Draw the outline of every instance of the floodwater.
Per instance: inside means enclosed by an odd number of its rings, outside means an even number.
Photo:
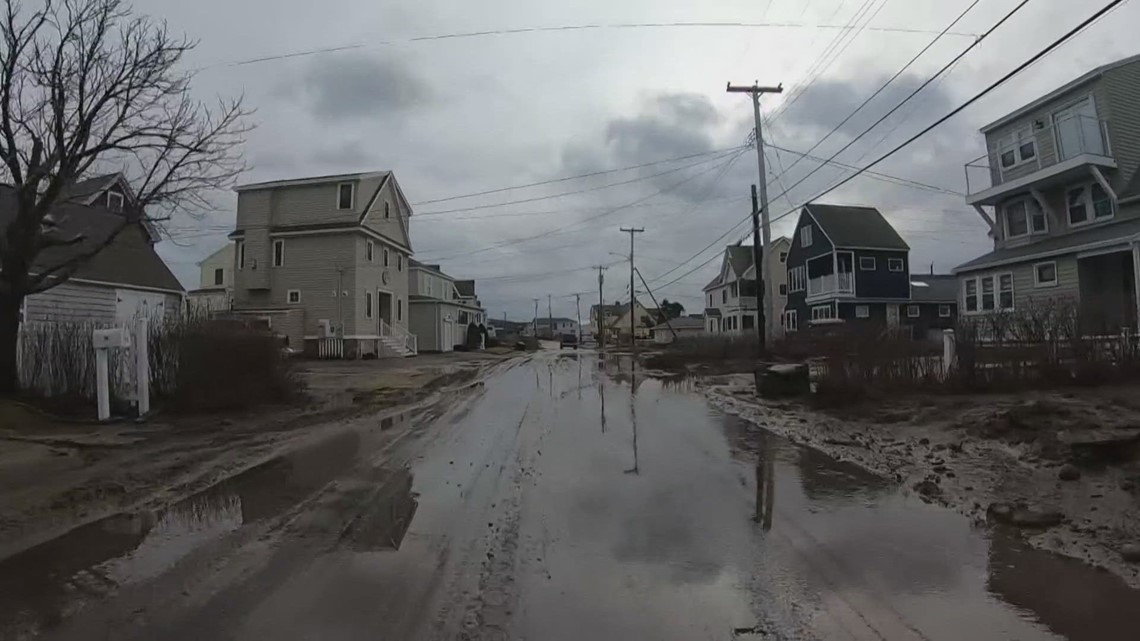
[[[490,379],[469,395],[398,424],[352,431],[252,470],[156,514],[114,516],[0,563],[0,638],[245,639],[761,639],[1094,640],[1135,639],[1140,595],[1106,572],[1024,546],[1013,532],[973,528],[965,518],[906,495],[899,486],[711,410],[685,381],[666,382],[642,376],[625,360],[580,353],[543,353]]]

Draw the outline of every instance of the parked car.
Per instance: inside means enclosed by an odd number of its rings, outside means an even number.
[[[572,334],[562,334],[560,340],[560,350],[564,348],[571,347],[577,351],[578,345],[578,340],[576,335]]]

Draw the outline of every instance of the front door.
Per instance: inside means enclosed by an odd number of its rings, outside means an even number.
[[[383,323],[392,326],[393,322],[393,299],[392,294],[382,291],[378,291],[377,295],[378,307],[378,311],[377,318]]]
[[[887,326],[893,328],[899,326],[900,312],[900,305],[886,304]]]

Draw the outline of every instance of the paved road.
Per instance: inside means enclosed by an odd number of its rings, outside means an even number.
[[[116,516],[0,565],[0,638],[100,639],[318,639],[332,641],[430,639],[631,640],[762,639],[1099,640],[1135,639],[1138,596],[1111,577],[1070,561],[1021,548],[1015,539],[974,530],[959,516],[905,496],[894,485],[716,413],[683,382],[671,384],[635,373],[628,360],[609,360],[586,352],[542,353],[498,372],[476,390],[422,414],[363,421],[317,447],[272,462],[157,514]]]

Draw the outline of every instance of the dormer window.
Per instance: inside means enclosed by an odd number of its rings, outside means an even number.
[[[337,187],[337,210],[351,210],[354,206],[354,191],[355,183],[339,183]]]
[[[108,191],[106,195],[107,201],[107,207],[110,211],[118,213],[123,212],[125,204],[125,199],[124,195],[118,192]]]

